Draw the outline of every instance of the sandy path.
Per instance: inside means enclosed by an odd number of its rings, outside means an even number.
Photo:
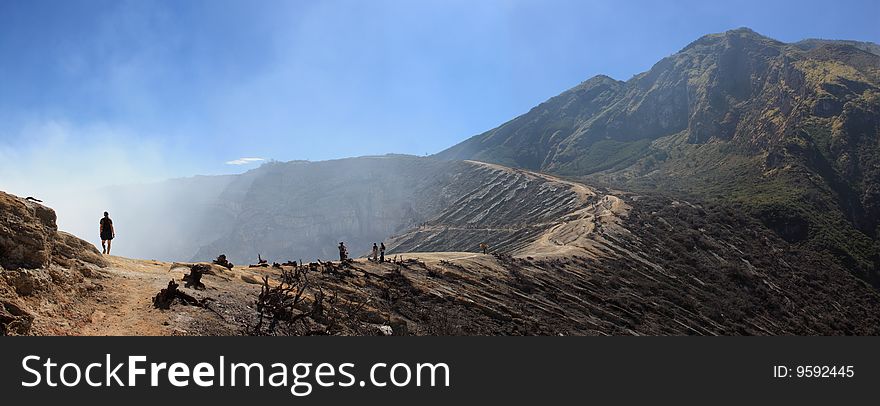
[[[78,334],[103,336],[112,335],[170,335],[170,329],[167,325],[169,320],[174,315],[152,308],[152,297],[169,282],[170,278],[180,279],[179,272],[168,272],[169,265],[164,263],[107,256],[110,266],[102,272],[109,278],[102,281],[106,288],[99,296],[89,322],[82,327]]]
[[[595,257],[603,255],[594,248],[605,239],[600,235],[603,231],[619,230],[619,219],[626,214],[629,208],[620,198],[611,194],[600,195],[597,191],[581,183],[570,181],[550,175],[534,172],[523,172],[528,175],[541,178],[551,182],[564,184],[577,194],[583,207],[565,216],[542,235],[530,244],[514,253],[518,257],[562,257],[574,255],[584,255]],[[515,169],[506,168],[501,166],[474,161],[468,161],[496,169],[514,171]],[[591,203],[589,202],[598,196],[598,201]]]
[[[468,252],[410,252],[412,253],[393,254],[408,258],[412,258],[427,262],[452,261],[475,258],[481,257],[492,258],[492,255],[487,254]]]

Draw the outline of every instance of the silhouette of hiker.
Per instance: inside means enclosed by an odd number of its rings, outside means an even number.
[[[379,261],[380,263],[384,263],[385,259],[385,254],[386,248],[384,244],[384,242],[383,242],[381,243],[380,244],[379,250],[380,252],[380,257]]]
[[[112,220],[109,217],[109,213],[105,211],[104,216],[100,221],[100,235],[102,242],[103,254],[110,254],[111,244],[112,240],[115,236],[115,231]]]
[[[378,260],[378,247],[376,243],[373,243],[372,252],[372,260],[375,262],[379,261]]]
[[[347,248],[345,247],[343,242],[340,242],[338,248],[339,249],[340,261],[343,262],[347,259]]]
[[[488,246],[486,243],[480,243],[480,249],[481,249],[483,254],[487,254]]]

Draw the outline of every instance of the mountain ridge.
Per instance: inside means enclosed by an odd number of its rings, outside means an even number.
[[[475,159],[559,175],[589,183],[645,192],[658,192],[742,206],[785,239],[825,251],[848,263],[851,270],[880,287],[880,148],[880,62],[876,44],[850,41],[810,40],[787,44],[761,35],[749,29],[743,28],[701,37],[624,83],[600,75],[568,90],[492,130],[474,136],[434,156],[441,159]]]

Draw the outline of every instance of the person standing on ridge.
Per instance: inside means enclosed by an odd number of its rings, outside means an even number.
[[[488,246],[485,242],[481,242],[479,246],[482,251],[483,254],[487,254]]]
[[[100,237],[102,242],[103,254],[110,254],[111,244],[113,238],[115,238],[115,231],[112,220],[109,217],[109,213],[105,211],[104,216],[100,221]]]
[[[379,250],[380,252],[380,257],[379,261],[380,263],[384,263],[385,259],[385,252],[386,248],[384,244],[384,242],[383,242],[381,243],[380,244]]]
[[[340,242],[338,247],[339,251],[340,261],[343,262],[347,259],[347,248],[345,247],[343,242]]]
[[[372,260],[375,262],[379,261],[378,260],[378,251],[379,251],[378,247],[376,243],[373,243],[372,252]]]

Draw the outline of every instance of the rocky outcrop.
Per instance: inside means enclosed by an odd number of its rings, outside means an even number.
[[[36,269],[46,267],[53,263],[70,266],[70,261],[79,260],[101,266],[106,264],[94,246],[74,236],[58,230],[55,211],[41,204],[2,192],[0,192],[0,266],[7,269]]]
[[[0,335],[19,335],[44,333],[41,327],[35,327],[46,303],[50,308],[60,303],[68,303],[79,300],[86,290],[82,289],[84,278],[96,276],[95,270],[107,264],[94,246],[74,236],[57,230],[55,211],[36,202],[0,192]]]
[[[56,216],[54,211],[40,204],[22,199],[15,196],[0,192],[0,266],[7,269],[26,268],[33,269],[48,266],[51,261],[55,239],[57,233]]]

